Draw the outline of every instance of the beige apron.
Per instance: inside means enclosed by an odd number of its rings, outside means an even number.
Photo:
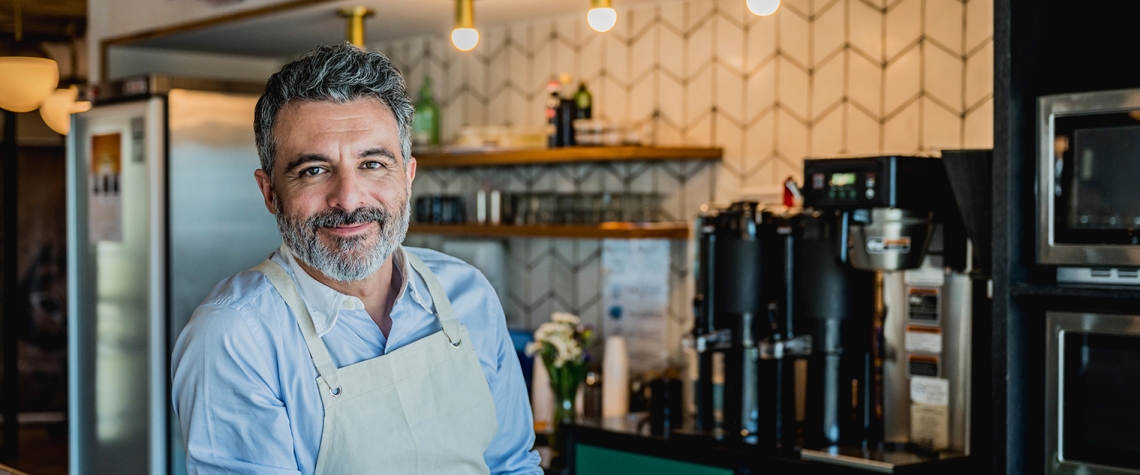
[[[466,328],[457,321],[451,304],[435,276],[417,256],[405,251],[406,259],[427,284],[442,330],[384,355],[340,368],[335,366],[292,280],[280,265],[267,259],[254,269],[267,275],[294,314],[319,375],[316,382],[324,405],[323,429],[315,474],[489,474],[483,455],[498,429],[492,395]]]

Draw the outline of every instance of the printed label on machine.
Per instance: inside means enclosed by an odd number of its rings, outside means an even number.
[[[905,348],[907,352],[914,352],[940,354],[942,351],[942,337],[941,328],[937,327],[914,325],[908,325],[906,330],[905,339]]]
[[[938,356],[926,355],[920,355],[910,354],[907,359],[907,374],[912,377],[917,376],[937,377],[940,376],[940,362]]]
[[[949,380],[943,378],[939,378],[920,376],[912,376],[910,383],[910,396],[912,401],[916,404],[922,404],[934,406],[949,406]]]
[[[866,241],[866,248],[867,252],[875,254],[890,253],[900,253],[902,254],[909,253],[911,248],[911,241],[910,237],[887,238],[879,236],[868,237]]]

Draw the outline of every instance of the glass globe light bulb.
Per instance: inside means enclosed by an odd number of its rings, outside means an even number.
[[[474,28],[456,28],[452,31],[451,38],[454,46],[461,51],[469,51],[475,48],[479,41],[479,32]]]
[[[607,32],[615,26],[617,19],[617,14],[615,9],[611,8],[592,8],[588,11],[587,18],[589,26],[596,31],[601,32]]]
[[[781,3],[781,0],[746,0],[747,7],[751,13],[760,16],[768,16],[776,12]]]

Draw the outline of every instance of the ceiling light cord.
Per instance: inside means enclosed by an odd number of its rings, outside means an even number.
[[[14,0],[14,31],[15,41],[18,42],[22,41],[23,36],[22,23],[22,17],[21,0]]]

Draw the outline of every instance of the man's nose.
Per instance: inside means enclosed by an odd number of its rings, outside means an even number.
[[[362,180],[355,172],[355,170],[351,170],[345,173],[337,173],[334,180],[332,189],[329,191],[328,200],[328,206],[349,212],[353,211],[365,205],[364,198],[366,194],[363,188],[364,184]]]

